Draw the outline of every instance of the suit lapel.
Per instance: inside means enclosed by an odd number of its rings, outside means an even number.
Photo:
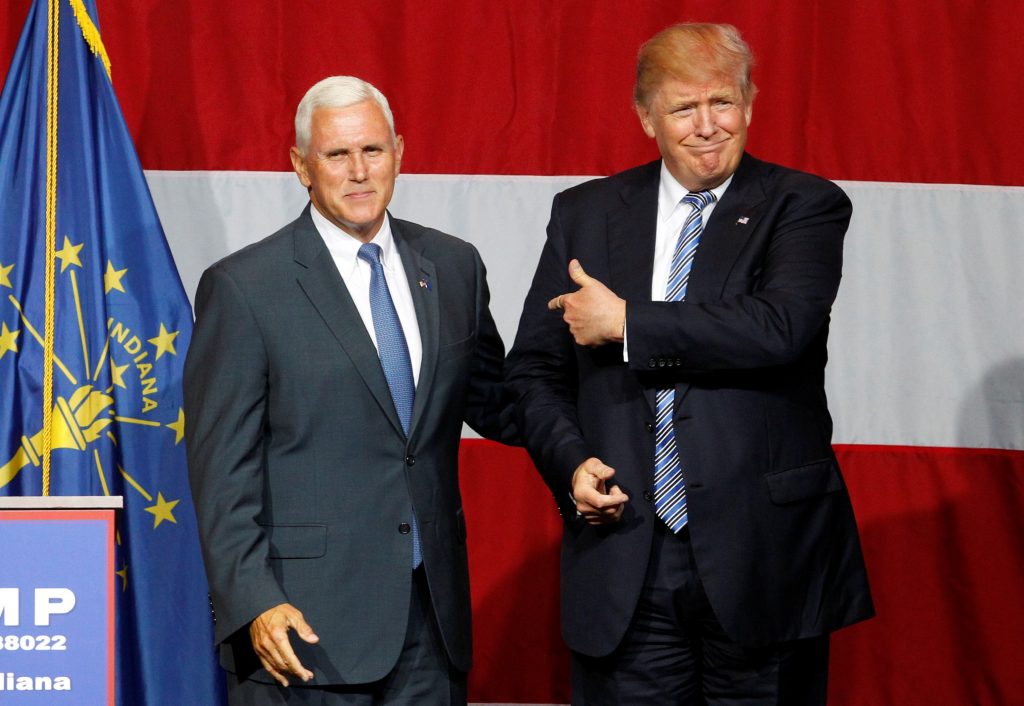
[[[305,269],[297,277],[298,283],[347,355],[381,409],[398,432],[403,433],[375,346],[325,244],[314,226],[307,207],[294,230],[295,261]]]
[[[687,288],[687,299],[691,301],[710,301],[719,299],[731,272],[734,263],[755,229],[763,211],[760,207],[766,200],[760,178],[760,162],[745,153],[731,183],[705,226],[695,257]]]
[[[424,413],[429,399],[429,395],[438,360],[440,320],[436,270],[434,263],[423,256],[406,224],[391,218],[392,232],[410,287],[422,343],[422,356],[410,428],[410,438],[414,434],[418,424]]]
[[[653,162],[638,174],[635,180],[623,186],[620,192],[621,203],[609,213],[607,230],[610,277],[609,287],[622,298],[628,300],[650,300],[650,295],[656,234],[657,205],[660,162]]]
[[[649,301],[651,297],[651,286],[656,235],[660,165],[659,161],[650,164],[639,172],[635,180],[623,186],[620,192],[621,203],[609,213],[607,230],[610,279],[609,288],[624,300]],[[643,392],[653,414],[655,410],[655,389],[644,385]]]

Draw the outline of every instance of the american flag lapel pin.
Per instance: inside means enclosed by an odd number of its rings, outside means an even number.
[[[744,216],[737,219],[736,224],[741,225],[739,224],[746,225],[748,222],[750,217]]]
[[[420,288],[428,290],[432,290],[431,283],[425,278],[418,280],[418,284]]]

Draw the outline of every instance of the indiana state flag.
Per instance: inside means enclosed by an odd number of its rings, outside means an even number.
[[[0,495],[123,495],[125,506],[117,527],[117,702],[124,706],[222,704],[222,684],[214,656],[210,607],[187,480],[183,433],[187,421],[180,386],[183,359],[191,336],[191,310],[174,265],[111,84],[111,67],[99,32],[94,0],[36,0],[29,15],[0,100]]]

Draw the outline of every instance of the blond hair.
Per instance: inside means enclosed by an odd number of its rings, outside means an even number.
[[[750,105],[756,93],[756,88],[750,78],[754,60],[752,52],[735,27],[728,24],[696,23],[684,23],[671,26],[661,31],[642,45],[638,54],[636,83],[634,89],[634,103],[646,107],[660,84],[667,78],[690,82],[701,82],[713,79],[726,79],[738,86],[745,104]]]

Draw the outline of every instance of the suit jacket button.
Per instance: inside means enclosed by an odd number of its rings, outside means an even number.
[[[653,433],[654,429],[655,429],[654,424],[653,424],[649,422],[644,425],[645,430],[649,433]]]
[[[663,359],[659,359],[658,362],[658,367],[665,367],[666,361]]]
[[[405,461],[406,465],[411,467],[415,465],[416,461],[416,459],[414,455],[410,454],[410,455],[406,456]]]
[[[411,527],[409,523],[402,522],[398,527],[399,533],[404,535],[411,533]]]
[[[655,359],[651,358],[648,362],[648,367],[652,368],[656,367],[657,364]]]
[[[644,490],[642,495],[644,500],[649,501],[647,502],[653,501],[654,497],[653,493],[649,490]]]

